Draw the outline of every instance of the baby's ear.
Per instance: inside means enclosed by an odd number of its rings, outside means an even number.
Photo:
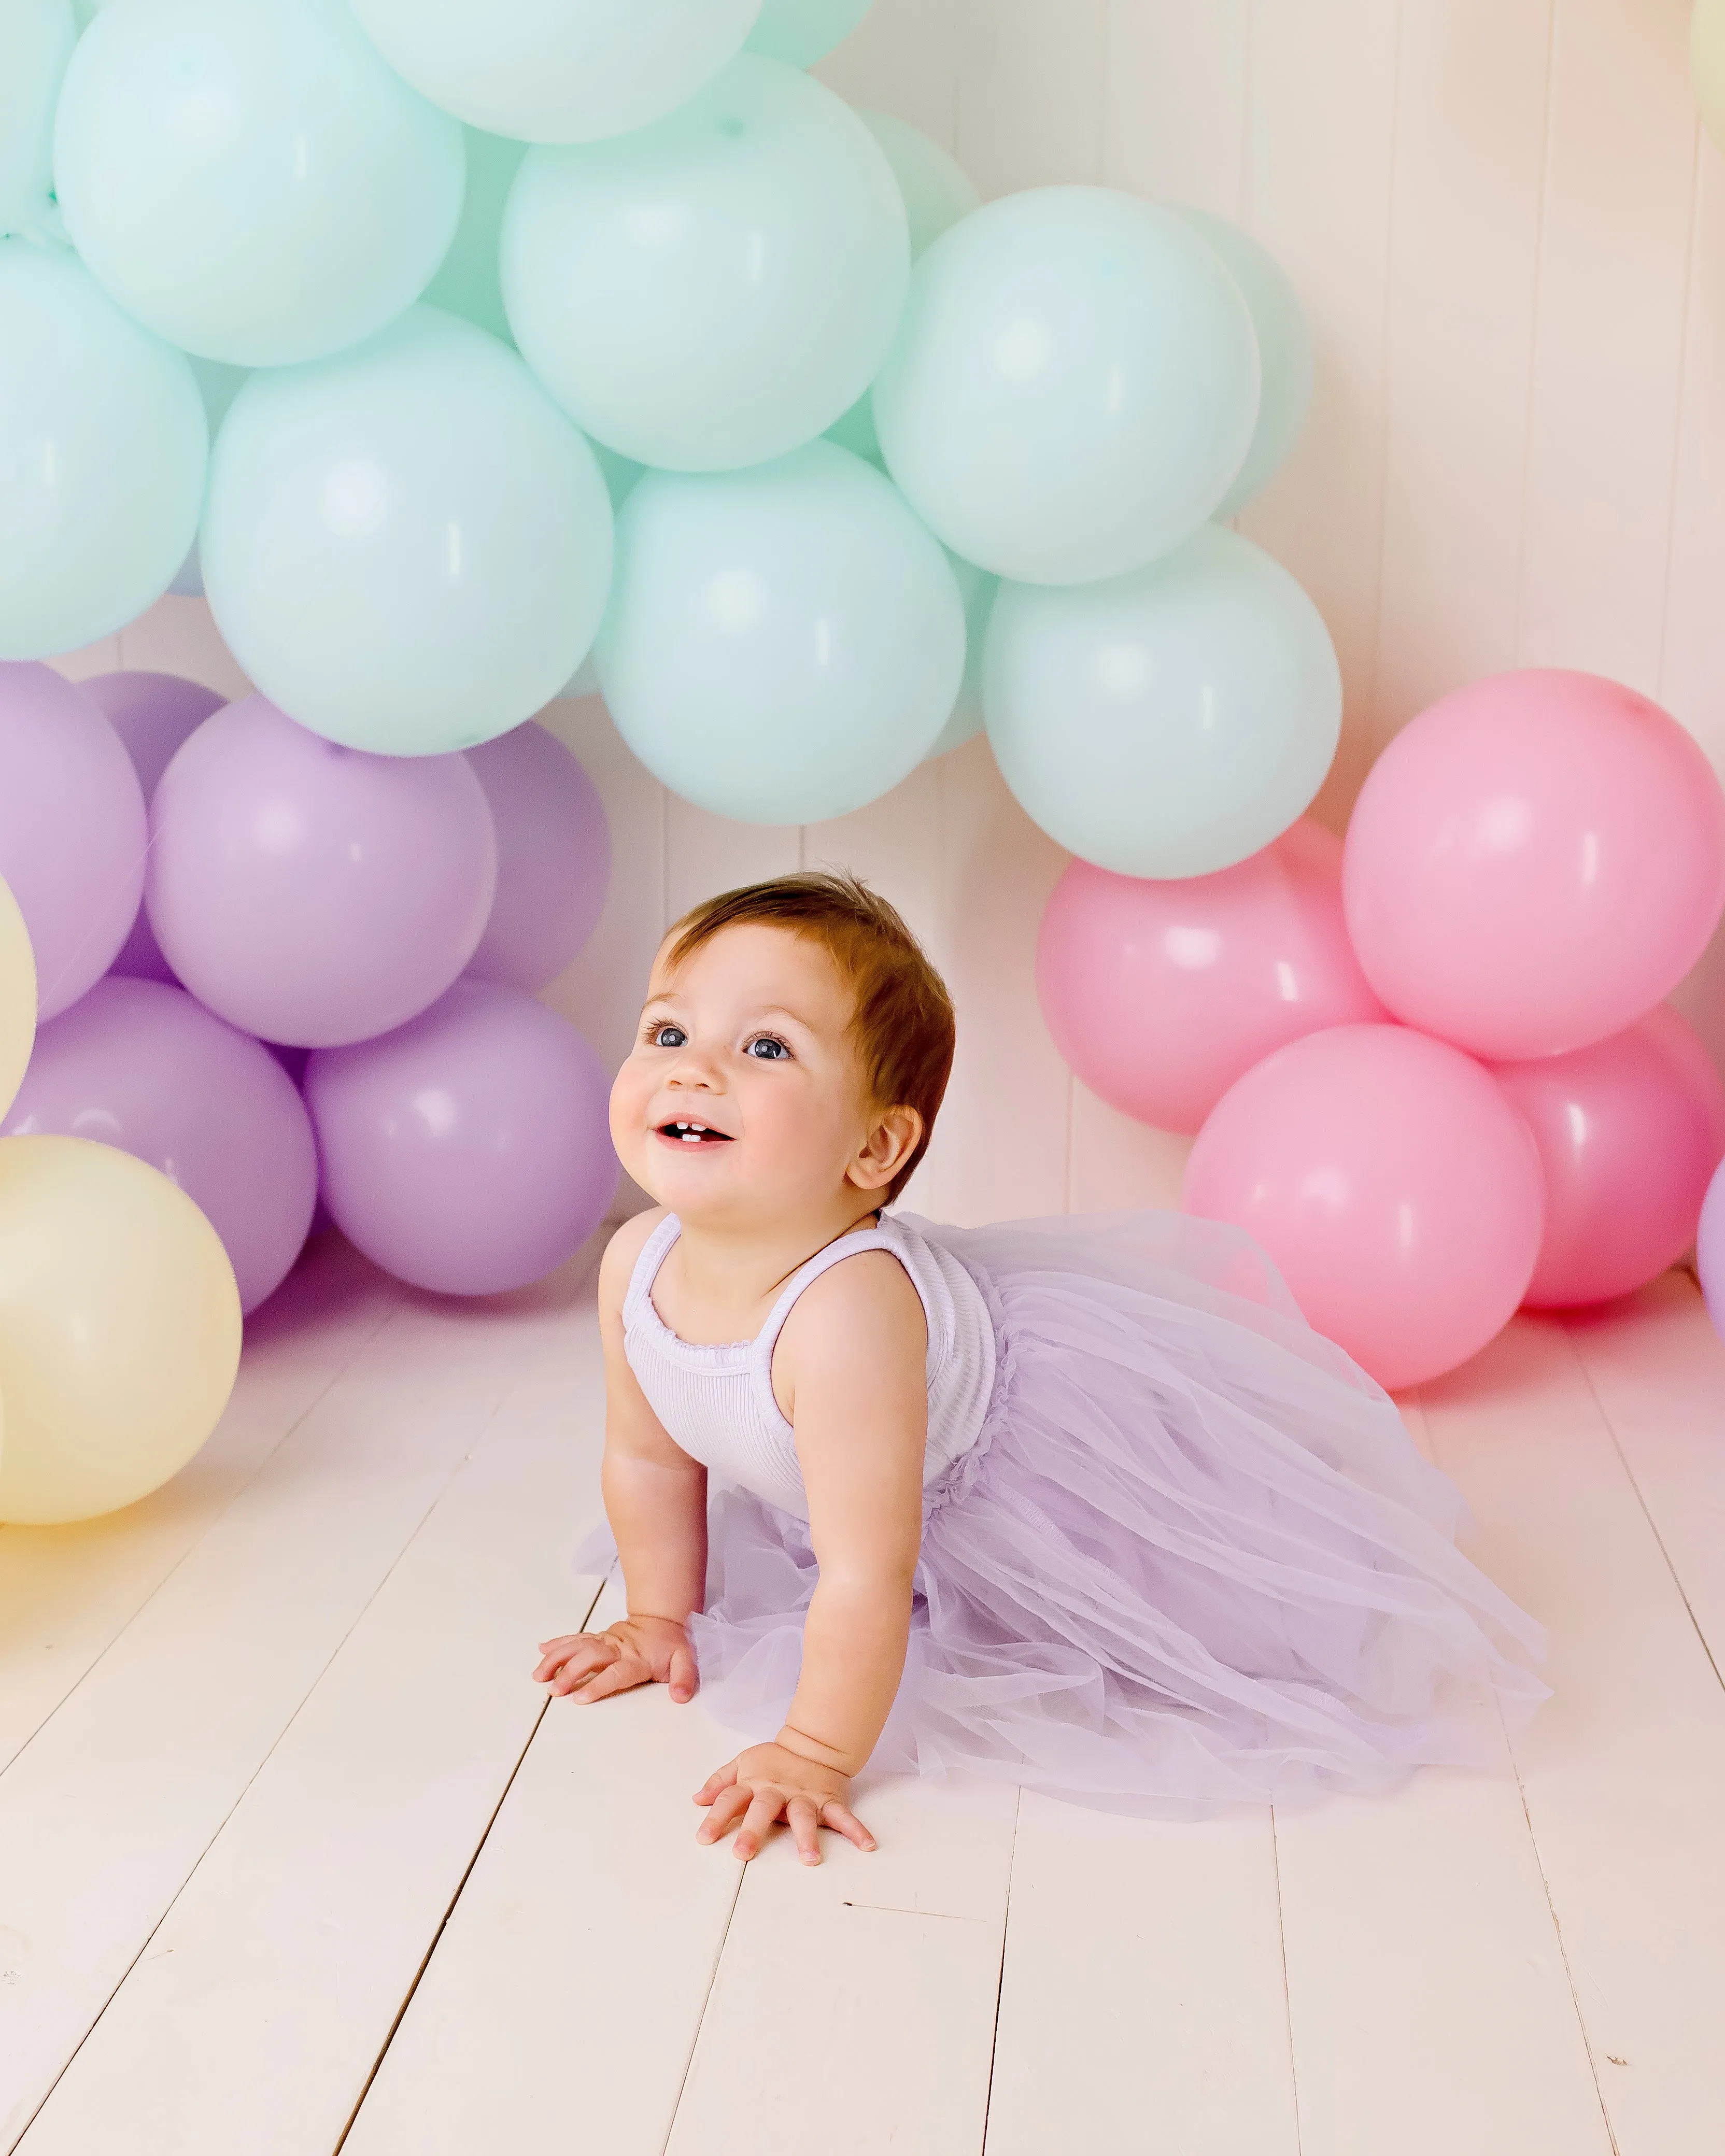
[[[922,1142],[924,1128],[923,1119],[916,1109],[901,1104],[881,1112],[847,1171],[848,1179],[858,1188],[869,1192],[884,1188],[896,1178]]]

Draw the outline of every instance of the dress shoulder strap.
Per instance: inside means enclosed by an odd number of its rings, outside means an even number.
[[[644,1242],[633,1268],[624,1301],[623,1314],[625,1327],[634,1326],[650,1309],[651,1289],[670,1249],[680,1235],[680,1224],[675,1214],[667,1214]]]
[[[769,1404],[778,1422],[788,1429],[772,1390],[771,1368],[777,1342],[797,1301],[813,1282],[835,1265],[863,1251],[877,1249],[887,1250],[903,1265],[925,1306],[932,1343],[937,1316],[928,1306],[928,1293],[915,1267],[908,1263],[898,1237],[888,1228],[880,1225],[850,1231],[820,1249],[790,1276],[752,1347],[751,1358],[764,1408]]]

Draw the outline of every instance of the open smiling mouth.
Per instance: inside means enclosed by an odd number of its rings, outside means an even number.
[[[709,1145],[732,1142],[731,1135],[711,1128],[698,1122],[678,1120],[667,1122],[658,1127],[658,1133],[663,1139],[685,1145]]]

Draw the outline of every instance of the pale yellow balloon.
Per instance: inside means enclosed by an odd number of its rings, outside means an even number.
[[[53,1524],[90,1517],[132,1503],[166,1481],[194,1455],[212,1430],[232,1390],[241,1342],[241,1312],[234,1277],[220,1240],[199,1209],[167,1177],[120,1150],[74,1137],[30,1136],[0,1139],[0,1395],[6,1402],[6,1451],[0,1458],[0,1522]]]
[[[1716,142],[1725,149],[1725,0],[1697,0],[1691,21],[1691,54],[1693,85],[1703,121]]]
[[[33,952],[22,913],[8,886],[0,879],[0,1116],[10,1108],[21,1084],[33,1050],[37,1019],[37,980]]]

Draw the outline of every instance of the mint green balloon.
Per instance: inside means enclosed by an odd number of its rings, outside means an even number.
[[[980,205],[980,194],[957,162],[918,129],[890,114],[860,107],[855,110],[886,156],[906,208],[912,264],[947,230]],[[872,411],[871,393],[867,390],[827,432],[830,439],[884,466]]]
[[[863,123],[830,90],[778,62],[743,56],[709,89],[667,119],[612,141],[529,151],[510,197],[502,232],[502,285],[509,321],[524,358],[585,431],[637,462],[677,470],[719,470],[768,461],[821,433],[864,391],[887,349],[902,305],[910,263],[906,212],[887,161]]]
[[[208,436],[203,408],[187,360],[122,314],[73,254],[17,239],[0,240],[0,660],[40,659],[73,650],[118,630],[162,596],[185,556],[196,527],[207,466]]]
[[[424,293],[425,301],[462,317],[503,341],[512,342],[502,300],[498,262],[501,226],[507,197],[526,150],[524,143],[468,127],[464,130],[466,153],[466,189],[460,218],[449,249]]]
[[[1112,581],[1067,588],[1004,583],[995,598],[986,639],[983,690],[989,742],[1006,782],[1029,816],[1062,845],[1093,864],[1132,877],[1182,878],[1207,874],[1243,860],[1278,837],[1312,803],[1329,767],[1339,737],[1343,688],[1334,650],[1318,610],[1293,578],[1268,555],[1224,527],[1206,525],[1167,559]]]
[[[54,231],[51,165],[53,122],[60,84],[75,42],[76,28],[69,0],[0,0],[0,236],[23,234],[40,236]]]
[[[254,374],[239,392],[218,437],[200,541],[204,583],[216,623],[238,660],[261,691],[300,723],[348,747],[393,754],[429,755],[472,746],[518,725],[552,698],[588,650],[603,609],[612,566],[612,517],[604,483],[590,449],[507,348],[471,325],[422,304],[362,346],[321,362]]]
[[[645,468],[618,454],[598,442],[588,440],[606,484],[614,521]],[[572,699],[598,695],[601,690],[591,649],[572,675],[558,693],[561,698]]]
[[[69,233],[92,272],[131,315],[187,351],[241,366],[274,366],[316,358],[369,336],[421,294],[451,244],[464,195],[464,151],[459,126],[424,100],[384,64],[341,0],[125,0],[100,12],[77,44],[62,90],[54,143],[56,189]]]
[[[798,68],[806,68],[833,49],[860,25],[873,0],[762,0],[757,21],[748,38],[748,49]]]
[[[1260,358],[1261,392],[1257,424],[1241,470],[1214,513],[1217,521],[1229,519],[1259,493],[1286,459],[1303,425],[1312,398],[1314,364],[1311,336],[1297,292],[1272,255],[1255,239],[1224,219],[1194,208],[1180,206],[1177,213],[1214,249],[1238,285],[1251,314]]]
[[[832,444],[817,440],[771,464],[727,475],[645,474],[619,518],[617,581],[594,655],[605,701],[623,737],[650,771],[681,797],[721,815],[768,824],[814,821],[843,814],[886,793],[927,754],[952,710],[964,667],[964,608],[944,553],[878,471]]]
[[[355,12],[386,60],[432,102],[478,128],[538,144],[601,141],[648,125],[687,102],[738,54],[759,11],[761,0],[352,0]]]
[[[993,572],[1024,582],[1080,583],[1126,572],[1173,550],[1218,507],[1241,468],[1257,421],[1260,368],[1251,316],[1239,288],[1215,253],[1174,213],[1107,189],[1057,186],[1004,197],[968,215],[936,242],[916,265],[897,338],[873,386],[874,413],[888,470],[915,510],[950,548]]]
[[[983,665],[987,628],[1000,580],[948,552],[947,558],[958,586],[965,611],[966,663],[958,695],[947,723],[928,752],[930,758],[942,756],[973,738],[983,730],[984,715],[982,697]]]
[[[249,378],[249,370],[193,357],[190,363],[204,406],[210,441],[213,443],[222,422],[242,385]],[[198,546],[195,538],[181,567],[167,588],[175,596],[203,597],[204,591]]]

